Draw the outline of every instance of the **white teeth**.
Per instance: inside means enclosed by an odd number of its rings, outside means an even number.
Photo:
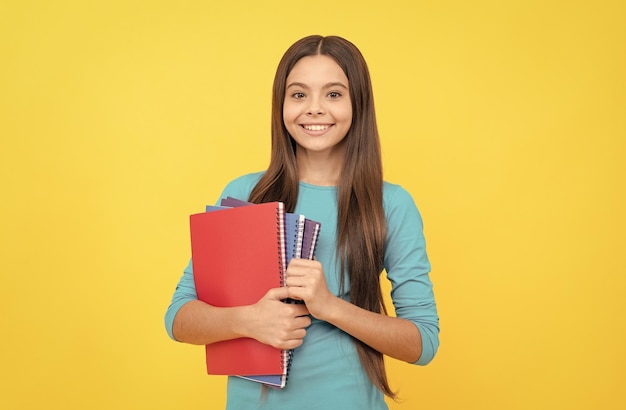
[[[306,130],[313,131],[322,131],[328,128],[330,126],[326,125],[305,125],[303,126]]]

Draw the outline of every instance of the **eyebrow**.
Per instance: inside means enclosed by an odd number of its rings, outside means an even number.
[[[326,88],[341,87],[345,89],[349,89],[348,88],[344,83],[340,82],[332,82],[325,84],[323,88],[328,89]],[[289,84],[288,84],[286,88],[294,87],[298,87],[307,89],[309,88],[306,84],[298,82],[293,82]]]

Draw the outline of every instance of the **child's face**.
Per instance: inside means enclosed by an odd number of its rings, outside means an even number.
[[[283,108],[283,117],[286,128],[300,148],[310,153],[320,153],[343,156],[341,144],[351,125],[352,119],[352,109],[348,85],[348,80],[344,72],[331,57],[322,55],[303,57],[295,65],[286,80],[286,91]]]

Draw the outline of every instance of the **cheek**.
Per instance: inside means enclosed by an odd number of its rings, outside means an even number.
[[[294,121],[297,116],[295,112],[291,106],[285,105],[283,108],[283,119],[285,123],[287,126]]]
[[[342,113],[343,119],[351,124],[352,120],[352,109],[350,105],[348,105]]]
[[[296,123],[297,115],[294,111],[294,110],[289,107],[285,106],[283,109],[283,123],[285,127],[291,136],[295,132],[295,128],[297,127]]]
[[[283,110],[283,118],[287,121],[287,119],[293,118],[292,117],[291,113],[288,107],[284,107]]]
[[[293,117],[298,111],[300,107],[300,105],[289,100],[290,99],[286,99],[283,103],[283,112],[285,116],[289,115]]]

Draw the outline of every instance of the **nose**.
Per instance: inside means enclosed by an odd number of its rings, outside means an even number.
[[[314,97],[309,100],[310,102],[307,108],[307,115],[313,116],[317,115],[321,115],[325,113],[324,112],[323,106],[319,98]]]

